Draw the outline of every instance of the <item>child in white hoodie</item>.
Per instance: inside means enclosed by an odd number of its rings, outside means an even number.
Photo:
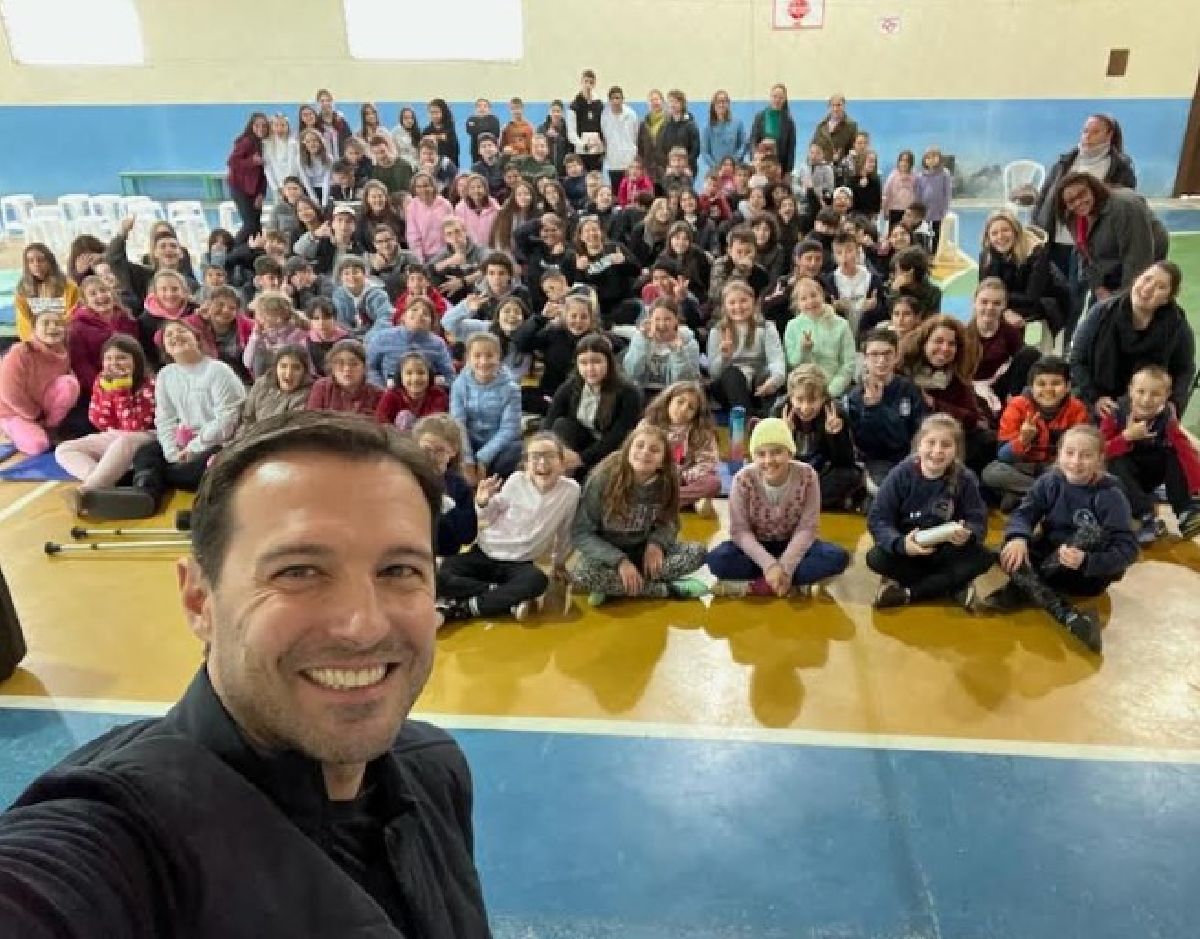
[[[578,483],[564,475],[565,447],[552,432],[539,432],[527,439],[524,450],[525,468],[512,474],[504,483],[497,475],[480,481],[474,498],[480,531],[471,550],[444,559],[438,574],[438,606],[447,621],[512,614],[518,621],[527,617],[549,586],[549,579],[533,562],[550,553],[556,576],[565,579],[565,561],[571,549],[570,531],[580,492]]]

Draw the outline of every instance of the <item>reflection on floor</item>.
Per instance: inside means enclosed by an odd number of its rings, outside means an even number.
[[[856,553],[851,569],[817,600],[613,602],[598,609],[560,593],[527,624],[474,622],[440,636],[437,666],[419,709],[457,729],[477,773],[481,862],[501,937],[936,936],[1182,936],[1200,912],[1200,876],[1189,859],[1200,834],[1200,636],[1194,598],[1200,594],[1200,548],[1168,540],[1150,550],[1098,606],[1105,624],[1105,658],[1090,657],[1043,615],[978,616],[941,603],[884,613],[869,608],[876,580],[864,567],[865,525],[857,516],[825,516],[821,533]],[[51,485],[0,485],[0,553],[32,650],[22,670],[0,689],[0,804],[71,747],[132,713],[151,713],[176,698],[199,663],[199,648],[182,624],[169,554],[45,558],[42,543],[65,537],[73,521]],[[719,523],[686,516],[684,536],[708,542]],[[182,501],[146,526],[162,526]]]

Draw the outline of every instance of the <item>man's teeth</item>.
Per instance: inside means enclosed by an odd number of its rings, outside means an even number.
[[[377,684],[383,680],[387,673],[387,667],[382,665],[370,668],[354,670],[317,668],[305,670],[305,675],[316,684],[335,690],[365,687]]]

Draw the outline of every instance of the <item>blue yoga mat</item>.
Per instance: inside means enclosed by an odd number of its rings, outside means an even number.
[[[52,451],[40,455],[27,458],[14,466],[0,470],[0,479],[8,481],[66,481],[74,478],[58,464]]]
[[[2,462],[10,457],[17,452],[16,447],[10,443],[0,443],[0,462]]]

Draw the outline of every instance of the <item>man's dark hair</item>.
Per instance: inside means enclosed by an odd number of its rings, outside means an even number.
[[[815,222],[831,227],[836,228],[841,225],[842,218],[841,214],[835,209],[831,207],[825,207],[820,210],[815,217]]]
[[[221,451],[204,476],[193,507],[191,519],[191,542],[193,555],[210,585],[216,586],[236,528],[231,508],[240,480],[258,464],[290,454],[315,453],[336,456],[349,461],[388,461],[407,469],[421,489],[431,517],[430,546],[434,544],[443,491],[443,479],[420,448],[391,427],[355,415],[300,410],[259,421],[250,432]]]
[[[1063,357],[1052,355],[1044,355],[1034,362],[1028,373],[1027,382],[1031,383],[1038,377],[1042,375],[1055,375],[1060,377],[1070,384],[1070,365]]]

